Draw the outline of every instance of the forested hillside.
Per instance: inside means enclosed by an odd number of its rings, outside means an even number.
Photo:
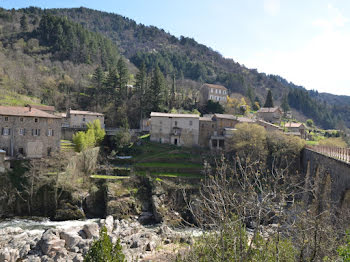
[[[2,44],[0,55],[5,56],[8,64],[20,63],[21,73],[14,76],[15,67],[10,74],[3,72],[6,84],[2,83],[0,86],[15,86],[10,90],[40,98],[42,103],[59,105],[59,108],[65,108],[67,103],[76,107],[98,110],[105,112],[123,112],[125,120],[110,121],[114,124],[129,121],[132,126],[136,126],[140,117],[147,115],[150,110],[156,109],[166,111],[172,108],[192,110],[198,107],[198,90],[203,82],[224,84],[231,92],[245,95],[252,104],[258,100],[263,101],[269,88],[271,90],[277,105],[281,103],[283,97],[287,97],[290,105],[308,118],[313,118],[317,124],[325,128],[337,128],[341,123],[340,118],[349,128],[350,124],[350,108],[345,99],[341,99],[342,103],[333,96],[318,94],[295,85],[278,76],[264,74],[239,64],[190,38],[182,36],[178,38],[156,27],[139,24],[132,20],[119,15],[83,8],[42,10],[38,8],[29,8],[16,11],[0,10],[1,23],[0,40]],[[20,87],[14,79],[24,75],[33,70],[37,72],[36,82],[40,82],[40,87],[30,87],[31,81],[24,81]],[[151,95],[147,101],[145,94],[153,94],[157,89],[161,95],[156,103]],[[58,98],[51,102],[47,93],[57,93]],[[128,83],[135,85],[136,89],[130,90],[126,87]],[[143,72],[136,75],[137,71],[134,66],[140,69],[144,65]],[[115,97],[108,100],[106,94]],[[159,77],[157,85],[154,75]],[[34,70],[29,64],[35,63]],[[19,62],[24,59],[28,64]],[[67,80],[72,87],[67,87]],[[124,71],[124,63],[128,70]]]

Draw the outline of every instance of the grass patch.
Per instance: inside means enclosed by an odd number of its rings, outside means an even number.
[[[306,144],[309,145],[317,145],[320,143],[317,141],[306,141]]]
[[[148,173],[144,171],[140,171],[135,174],[141,176],[145,176],[148,174],[152,176],[159,177],[168,177],[173,178],[177,177],[192,178],[200,178],[204,177],[200,174],[181,173],[163,172],[156,172]]]
[[[121,179],[127,179],[130,177],[128,176],[118,176],[102,175],[92,175],[89,177],[99,179],[112,179],[116,180]]]
[[[147,134],[140,136],[137,138],[141,139],[145,139],[151,136],[149,135],[151,134]]]
[[[201,168],[202,166],[201,164],[191,163],[173,163],[155,162],[146,162],[144,163],[138,163],[134,166],[140,167],[159,168]]]

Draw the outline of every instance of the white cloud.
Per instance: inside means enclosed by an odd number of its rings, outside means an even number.
[[[267,14],[272,15],[277,15],[279,13],[280,9],[280,0],[264,0],[264,10]]]

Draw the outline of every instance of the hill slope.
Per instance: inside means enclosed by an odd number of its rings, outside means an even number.
[[[62,25],[68,24],[72,28],[77,28],[84,33],[79,35],[92,35],[91,31],[99,34],[87,38],[103,39],[107,44],[109,50],[116,48],[104,38],[100,38],[101,34],[116,44],[120,54],[115,56],[125,57],[138,67],[144,62],[149,72],[158,65],[168,81],[168,85],[171,85],[171,80],[175,74],[178,85],[187,85],[193,94],[203,82],[220,83],[226,86],[231,92],[244,94],[252,100],[256,97],[263,101],[268,89],[272,90],[276,104],[280,104],[283,96],[288,96],[289,104],[307,117],[314,119],[317,124],[327,128],[335,128],[341,118],[349,128],[350,126],[350,110],[347,97],[342,97],[325,94],[316,94],[301,87],[296,86],[279,76],[267,75],[254,69],[248,69],[230,59],[226,59],[210,48],[198,43],[194,39],[182,36],[177,38],[161,29],[151,26],[145,26],[123,16],[84,8],[42,10],[38,8],[29,8],[15,11],[0,10],[0,19],[4,22],[0,34],[0,40],[4,43],[1,51],[6,57],[8,63],[20,63],[17,56],[13,55],[14,49],[19,46],[19,54],[32,63],[25,71],[34,66],[38,72],[38,78],[43,69],[45,81],[37,78],[39,82],[51,81],[46,77],[52,77],[58,87],[53,90],[63,93],[58,84],[66,75],[73,79],[73,85],[72,92],[84,94],[91,83],[91,76],[97,65],[101,65],[107,70],[115,59],[104,62],[100,59],[86,59],[86,56],[72,56],[78,59],[73,60],[69,55],[69,45],[62,45],[62,52],[54,52],[55,43],[44,42],[37,29],[40,25],[40,20],[50,14],[79,23],[81,27],[75,25],[70,22],[61,22]],[[43,99],[47,90],[44,82],[41,87],[27,93],[41,98],[41,102],[51,103]],[[84,101],[84,97],[76,95],[71,103],[83,108],[89,108],[88,101]],[[24,13],[28,18],[28,31],[21,30],[20,19]],[[27,88],[17,84],[15,91],[25,93]],[[60,103],[60,107],[64,109],[66,94]],[[35,49],[28,52],[28,48]],[[8,73],[2,73],[8,77]],[[128,68],[132,67],[130,62]],[[195,103],[195,99],[190,103]]]

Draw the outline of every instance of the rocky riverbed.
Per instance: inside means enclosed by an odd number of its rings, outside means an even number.
[[[169,261],[173,259],[178,251],[182,251],[193,243],[193,237],[201,233],[191,228],[178,230],[170,228],[163,224],[144,226],[139,223],[137,219],[123,220],[114,219],[111,215],[104,219],[94,219],[78,221],[72,221],[54,222],[47,220],[35,220],[17,219],[5,220],[0,222],[0,262],[31,261],[43,261],[47,262],[52,261],[83,261],[83,258],[94,240],[98,238],[101,226],[105,225],[114,244],[119,238],[123,247],[123,251],[126,256],[127,261]]]

